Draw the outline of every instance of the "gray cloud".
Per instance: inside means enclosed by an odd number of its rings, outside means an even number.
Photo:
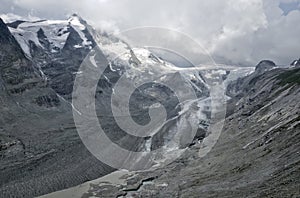
[[[186,33],[192,37],[200,43],[215,57],[218,62],[225,63],[251,65],[255,64],[262,59],[271,59],[280,64],[288,64],[294,59],[300,57],[300,28],[299,24],[300,20],[300,13],[299,9],[291,9],[291,12],[285,12],[278,6],[283,2],[299,5],[300,0],[206,0],[208,1],[190,0],[183,1],[177,0],[167,0],[163,1],[159,0],[88,0],[84,1],[64,0],[57,1],[49,0],[2,0],[0,11],[4,14],[11,13],[29,18],[35,17],[54,19],[61,19],[72,13],[78,13],[90,23],[96,27],[109,31],[122,30],[139,26],[156,26],[170,28]]]

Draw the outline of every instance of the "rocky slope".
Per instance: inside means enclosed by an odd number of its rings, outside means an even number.
[[[228,102],[228,110],[224,129],[217,143],[210,153],[201,159],[198,154],[201,145],[195,145],[190,147],[181,158],[165,167],[141,172],[118,171],[104,177],[73,188],[47,195],[44,197],[206,197],[268,197],[272,198],[295,197],[300,197],[300,147],[299,143],[300,135],[299,103],[300,89],[300,73],[299,68],[274,68],[275,64],[270,61],[262,61],[256,68],[255,72],[248,76],[231,83],[228,87],[227,94],[232,97]]]

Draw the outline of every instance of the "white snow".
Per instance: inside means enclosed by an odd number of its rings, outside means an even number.
[[[130,51],[127,45],[124,43],[120,41],[114,42],[110,41],[109,39],[105,37],[101,37],[100,39],[99,37],[98,43],[100,48],[107,57],[109,61],[113,62],[116,59],[129,60],[130,56]]]
[[[293,62],[292,67],[295,67],[299,62],[299,60],[297,60]]]
[[[41,28],[50,43],[51,47],[51,52],[56,53],[63,48],[69,35],[68,28],[71,25],[80,36],[83,41],[81,45],[75,45],[74,48],[91,47],[92,42],[88,40],[85,36],[84,32],[82,31],[86,29],[85,24],[81,24],[79,18],[74,16],[67,20],[47,20],[31,22],[24,22],[20,24],[17,28],[8,28],[12,33],[16,39],[27,56],[31,57],[29,46],[29,40],[33,41],[38,47],[42,47],[37,36],[37,33]]]
[[[73,74],[82,74],[83,72],[84,71],[79,71],[77,72],[73,72]]]
[[[24,52],[30,57],[31,57],[29,49],[29,40],[33,41],[37,46],[42,47],[37,36],[37,33],[41,27],[42,31],[43,30],[45,35],[48,39],[51,45],[53,54],[54,53],[58,51],[55,49],[62,49],[69,34],[69,33],[62,34],[62,32],[66,30],[67,23],[62,21],[44,21],[40,22],[25,22],[21,24],[16,28],[10,28],[10,30],[14,36],[20,44]]]
[[[95,55],[91,55],[89,58],[91,63],[93,64],[93,66],[97,68],[98,67],[96,62],[95,59]]]
[[[86,28],[80,21],[79,17],[75,16],[72,16],[68,21],[72,26],[79,27],[77,28],[81,30],[81,31],[86,29]]]
[[[34,42],[38,47],[42,47],[42,46],[39,41],[37,37],[36,33],[29,31],[21,29],[16,29],[9,27],[10,32],[12,33],[18,42],[25,53],[27,55],[30,57],[31,57],[30,53],[29,42],[30,41]]]
[[[146,140],[145,147],[146,152],[150,152],[151,151],[152,139],[153,138],[150,138]]]
[[[82,48],[84,46],[78,45],[74,45],[74,48]]]

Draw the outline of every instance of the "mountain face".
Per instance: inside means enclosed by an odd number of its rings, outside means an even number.
[[[11,50],[16,50],[14,54],[15,57],[18,58],[22,58],[24,57],[23,53],[15,39],[11,34],[5,23],[4,23],[2,19],[0,20],[1,36],[0,34],[1,49],[1,61],[4,61],[4,58],[7,58],[9,55],[11,58],[12,54],[9,54],[13,51]]]
[[[273,197],[298,197],[300,193],[299,188],[300,164],[299,146],[300,124],[299,115],[300,77],[299,68],[274,69],[269,70],[267,65],[267,71],[256,72],[232,82],[228,86],[227,93],[231,98],[228,102],[228,110],[224,128],[218,142],[208,155],[202,158],[198,156],[200,145],[190,146],[180,158],[164,167],[142,172],[118,171],[98,179],[67,190],[63,192],[56,192],[42,197],[50,197],[70,196],[76,192],[78,197],[185,197]],[[259,64],[256,70],[260,69],[261,65]]]
[[[20,22],[9,24],[9,29],[20,44],[27,57],[31,59],[39,70],[42,76],[48,79],[47,81],[51,88],[55,90],[60,95],[68,99],[70,99],[72,91],[74,78],[82,61],[91,49],[95,46],[95,42],[86,27],[86,22],[74,14],[69,20],[63,21],[45,21],[47,20],[32,22]]]
[[[90,68],[106,67],[96,86],[95,103],[96,113],[106,135],[111,141],[129,151],[151,151],[161,148],[168,147],[158,156],[163,160],[177,150],[185,152],[180,158],[165,167],[159,167],[154,171],[136,172],[118,171],[111,174],[119,176],[123,175],[125,183],[114,185],[114,181],[100,178],[96,184],[91,183],[85,184],[89,190],[79,191],[87,197],[91,196],[110,197],[122,196],[189,197],[199,197],[199,193],[205,197],[240,197],[241,193],[251,193],[250,188],[263,188],[267,195],[272,195],[270,184],[274,184],[282,193],[285,185],[278,182],[277,177],[287,182],[296,180],[299,168],[299,159],[296,154],[298,131],[298,119],[299,72],[296,68],[290,69],[278,69],[272,61],[263,61],[259,63],[254,72],[250,69],[209,68],[205,70],[196,68],[179,68],[143,48],[132,48],[122,40],[111,35],[100,34],[77,15],[73,15],[67,20],[17,21],[6,25],[0,19],[0,114],[0,195],[4,197],[34,197],[78,185],[110,173],[116,170],[97,160],[84,146],[77,132],[72,111],[77,111],[72,102],[72,95],[75,78],[83,73],[80,67],[84,60],[88,60]],[[118,125],[113,113],[113,109],[123,109],[116,103],[112,103],[112,97],[119,101],[128,94],[128,89],[130,82],[136,86],[129,100],[130,117],[141,126],[150,123],[149,108],[159,103],[166,109],[166,122],[151,129],[156,134],[146,137],[138,137],[127,133]],[[231,98],[228,102],[226,124],[219,142],[208,156],[198,159],[198,151],[204,139],[209,137],[208,128],[212,121],[212,90],[215,85],[220,88],[228,85],[227,94]],[[196,124],[198,128],[192,143],[183,142],[178,145],[169,145],[171,137],[176,130],[189,134],[190,129],[188,123]],[[196,96],[194,100],[181,102],[175,92],[162,84],[171,84],[180,90],[191,86]],[[55,197],[67,197],[71,194],[49,194]],[[297,193],[295,185],[291,184],[290,194]],[[252,74],[233,83],[229,82],[250,73]],[[256,168],[270,175],[255,173]],[[222,88],[219,93],[214,90],[215,95],[222,95]],[[98,185],[103,180],[111,183]],[[125,83],[117,84],[122,78]],[[263,195],[257,193],[256,198]],[[282,134],[283,129],[288,132]],[[279,176],[274,178],[270,174]]]
[[[26,103],[31,103],[40,107],[48,107],[57,106],[60,104],[59,100],[54,91],[50,89],[46,82],[42,79],[38,71],[35,67],[33,63],[28,59],[27,59],[20,46],[1,19],[0,23],[1,39],[0,37],[1,47],[1,65],[0,69],[1,73],[1,82],[3,93],[6,97],[11,99],[15,101],[15,104],[19,104],[20,99],[26,100]]]
[[[102,175],[112,171],[113,169],[101,163],[92,156],[85,148],[77,134],[72,116],[71,105],[63,98],[59,96],[45,76],[40,68],[38,61],[28,55],[24,49],[23,43],[18,41],[17,37],[11,34],[12,31],[1,21],[1,42],[0,83],[1,87],[0,98],[1,103],[0,110],[1,114],[0,119],[0,144],[1,168],[0,191],[1,197],[31,197],[67,187]],[[30,40],[28,43],[32,52],[38,49]],[[46,54],[47,52],[40,49],[40,51]],[[88,171],[85,167],[89,167]]]
[[[1,70],[3,85],[7,85],[6,87],[10,93],[16,93],[23,92],[27,86],[31,86],[30,83],[24,81],[33,81],[32,84],[35,84],[39,82],[38,76],[34,73],[34,69],[30,62],[25,58],[24,54],[19,45],[15,39],[11,34],[6,26],[2,20],[0,20],[1,35],[0,38],[1,48],[1,52],[0,56],[2,65]]]
[[[175,66],[157,57],[148,50],[137,48],[132,49],[124,42],[112,36],[99,34],[78,16],[74,15],[66,21],[49,21],[45,20],[32,22],[18,21],[6,25],[1,20],[0,27],[1,36],[0,89],[1,111],[0,143],[1,167],[0,194],[6,197],[31,197],[48,193],[70,187],[112,172],[114,169],[97,160],[84,146],[78,134],[74,123],[72,111],[71,96],[76,75],[80,75],[79,67],[85,58],[96,58],[91,67],[108,64],[98,83],[96,93],[96,109],[103,128],[107,129],[106,134],[112,141],[131,151],[153,150],[168,144],[168,138],[173,130],[178,127],[180,122],[199,122],[199,129],[196,137],[199,141],[205,137],[210,118],[209,87],[199,70],[181,71]],[[122,75],[129,81],[138,84],[145,79],[167,83],[182,84],[193,87],[197,97],[193,104],[187,103],[179,108],[179,102],[174,92],[163,86],[149,83],[142,86],[134,92],[130,99],[130,109],[132,118],[139,124],[149,123],[148,108],[159,101],[168,111],[166,123],[159,127],[151,130],[159,132],[153,137],[139,138],[125,133],[117,124],[113,117],[111,104],[111,96],[114,92],[114,87]],[[197,105],[199,120],[184,115]],[[100,60],[93,56],[94,49],[105,58]],[[127,86],[121,85],[119,95],[125,90]],[[189,145],[181,144],[183,149]],[[182,125],[183,132],[187,126]],[[97,42],[99,48],[95,48]],[[168,149],[178,149],[174,147]]]

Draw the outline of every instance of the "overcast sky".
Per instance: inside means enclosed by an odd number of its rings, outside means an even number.
[[[96,27],[108,31],[122,30],[139,26],[156,26],[175,29],[189,35],[200,43],[220,63],[228,63],[250,65],[256,64],[263,59],[270,59],[279,64],[288,64],[293,60],[300,57],[300,0],[184,0],[86,0],[82,1],[68,0],[0,0],[1,4],[0,11],[0,15],[4,20],[8,20],[16,15],[20,15],[24,18],[34,20],[38,18],[55,19],[64,19],[69,15],[73,13],[77,13]]]

